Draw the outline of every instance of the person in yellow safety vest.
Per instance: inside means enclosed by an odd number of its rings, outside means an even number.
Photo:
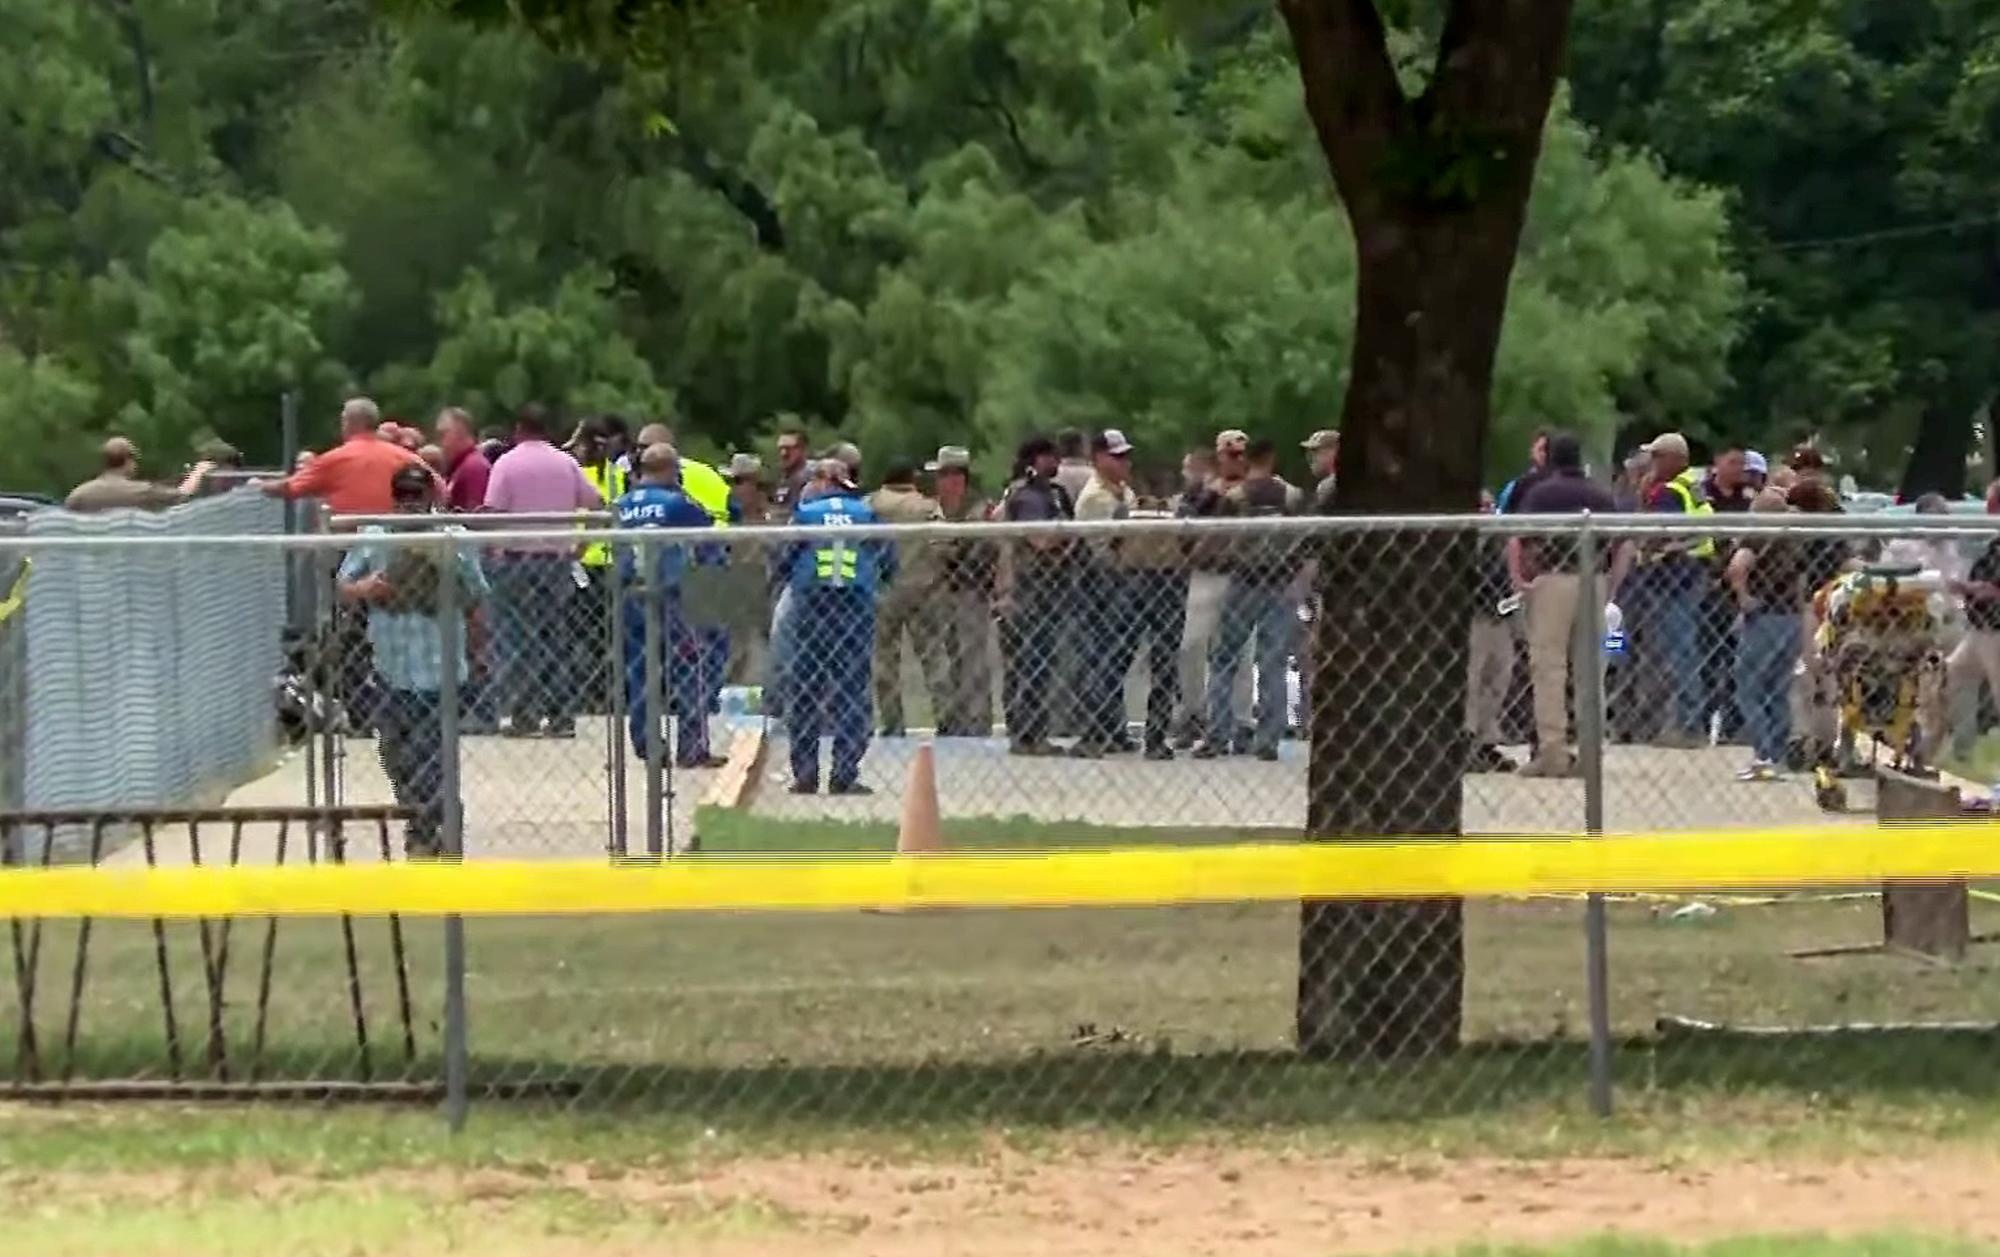
[[[1646,666],[1664,671],[1665,686],[1671,698],[1671,725],[1658,740],[1661,746],[1690,749],[1708,745],[1702,650],[1702,609],[1716,544],[1712,535],[1673,539],[1649,548],[1638,576],[1634,611],[1642,641],[1653,645],[1642,652],[1651,660]],[[1715,513],[1699,487],[1696,473],[1691,469],[1689,445],[1681,434],[1669,431],[1641,448],[1651,459],[1653,488],[1644,506],[1649,512],[1680,514],[1705,521]]]
[[[608,689],[610,682],[610,582],[607,575],[613,557],[609,545],[594,542],[584,547],[577,558],[581,568],[580,593],[572,602],[573,675],[579,687],[581,712],[609,710]],[[607,508],[626,492],[632,479],[627,468],[614,458],[610,429],[603,419],[593,417],[578,424],[566,447]],[[602,527],[602,523],[578,527]]]
[[[706,511],[717,526],[725,526],[740,521],[732,510],[729,481],[711,465],[683,456],[680,460],[680,482],[683,492]],[[641,427],[636,447],[642,450],[652,444],[664,444],[677,447],[672,430],[665,424],[654,423]]]

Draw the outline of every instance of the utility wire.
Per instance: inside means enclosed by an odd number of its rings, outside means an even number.
[[[2000,224],[2000,211],[1989,215],[1887,228],[1851,234],[1770,242],[1757,247],[1763,252],[1795,252],[1813,249],[1858,246],[1882,241],[1909,239],[1946,234]]]

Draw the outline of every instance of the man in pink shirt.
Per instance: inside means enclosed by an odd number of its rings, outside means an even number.
[[[449,509],[456,512],[478,511],[484,507],[492,466],[481,452],[471,416],[459,407],[447,407],[439,413],[435,425],[437,441],[444,456],[447,489],[446,498]]]
[[[575,649],[569,631],[573,603],[584,583],[576,579],[576,546],[561,542],[525,543],[504,549],[495,564],[493,581],[499,633],[498,683],[502,736],[574,736],[578,700]],[[514,446],[492,465],[483,505],[490,512],[545,514],[603,510],[604,500],[575,460],[549,442],[550,420],[545,407],[531,402],[517,413]]]

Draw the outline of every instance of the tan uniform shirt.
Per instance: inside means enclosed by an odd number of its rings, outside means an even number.
[[[1136,505],[1136,496],[1128,484],[1113,484],[1094,472],[1077,497],[1075,505],[1076,520],[1120,520],[1129,518]],[[1087,543],[1089,553],[1096,560],[1107,563],[1117,563],[1122,539],[1114,536],[1090,538]]]
[[[994,585],[1001,548],[992,542],[960,538],[944,542],[941,549],[945,588],[960,591],[990,592]],[[988,520],[992,504],[984,497],[968,491],[955,510],[940,505],[941,516],[948,522],[974,522]]]
[[[117,509],[165,509],[188,500],[178,488],[154,484],[115,472],[107,471],[75,487],[65,499],[64,507],[71,512],[93,512]]]
[[[868,503],[881,523],[898,524],[937,522],[944,518],[937,502],[913,486],[885,485],[868,497]],[[942,568],[941,543],[938,539],[918,542],[902,541],[898,543],[898,569],[894,585],[901,589],[923,589],[935,584]]]

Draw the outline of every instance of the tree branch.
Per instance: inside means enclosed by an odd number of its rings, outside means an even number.
[[[783,253],[786,243],[784,227],[775,205],[756,183],[717,164],[704,146],[682,135],[680,145],[683,166],[689,175],[718,194],[752,225],[759,247],[768,252]]]
[[[1538,137],[1546,117],[1548,101],[1565,57],[1573,0],[1452,0],[1442,29],[1433,74],[1420,102],[1420,112],[1456,125],[1493,130],[1528,129]]]
[[[991,111],[1000,119],[1012,147],[1025,172],[1031,175],[1045,174],[1050,168],[1049,164],[1032,151],[1026,143],[1021,128],[1015,115],[996,92],[992,97],[968,95],[967,99],[974,107]]]
[[[1297,53],[1306,106],[1344,202],[1357,223],[1379,216],[1383,191],[1375,177],[1391,143],[1406,125],[1408,110],[1386,43],[1386,30],[1373,0],[1279,0],[1279,9],[1288,26]]]
[[[149,44],[143,22],[131,0],[98,0],[125,40],[132,63],[138,102],[138,121],[142,135],[150,142],[154,136],[157,107]]]

